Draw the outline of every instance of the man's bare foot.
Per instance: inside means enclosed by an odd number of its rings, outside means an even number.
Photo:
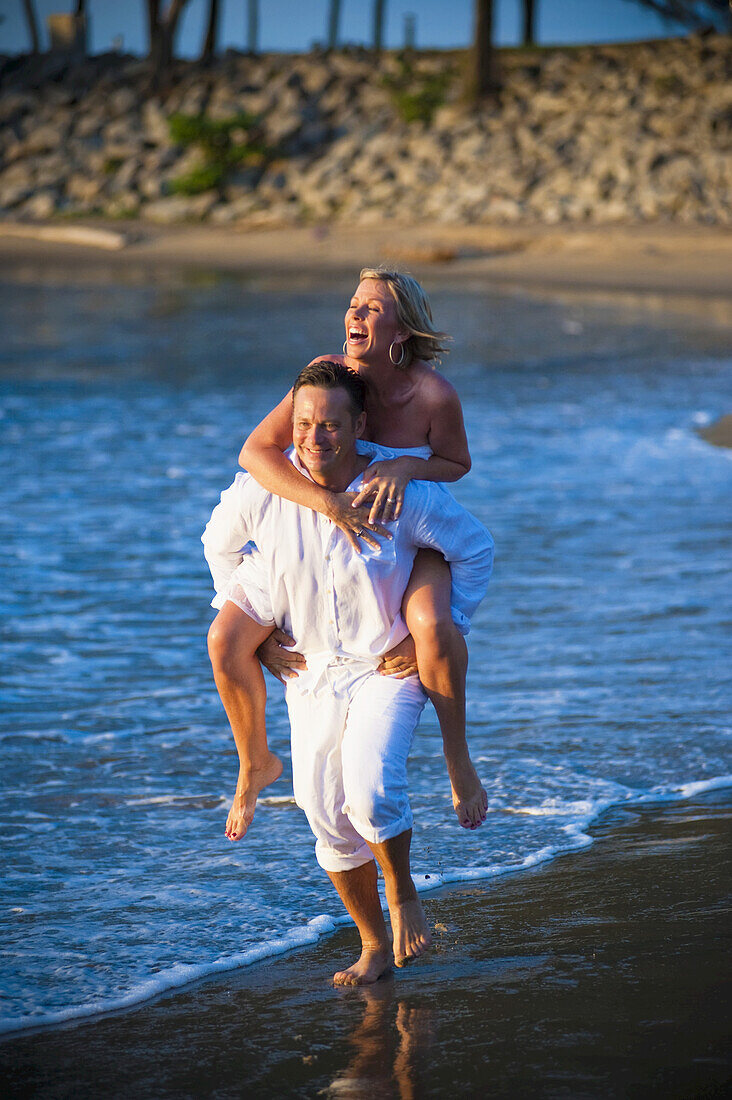
[[[451,784],[453,805],[460,825],[467,829],[474,829],[480,826],[486,820],[488,801],[487,794],[483,787],[470,758],[465,762],[458,765],[448,763],[448,768]]]
[[[359,960],[347,969],[335,973],[333,978],[334,986],[356,986],[372,984],[391,970],[391,954],[388,946],[372,948],[364,946]]]
[[[270,752],[261,766],[245,771],[240,767],[238,782],[233,802],[227,820],[225,834],[231,841],[237,841],[244,837],[253,819],[257,798],[261,789],[279,779],[283,769],[282,763],[276,755]]]
[[[393,948],[394,960],[397,967],[403,967],[426,952],[432,946],[432,939],[419,898],[415,896],[413,899],[397,903],[388,902],[393,936]]]

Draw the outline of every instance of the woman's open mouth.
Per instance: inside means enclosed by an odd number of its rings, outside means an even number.
[[[368,339],[368,335],[367,331],[357,328],[349,327],[347,335],[348,343],[357,345],[363,343]]]

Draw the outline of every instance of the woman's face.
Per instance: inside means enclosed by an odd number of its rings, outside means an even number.
[[[399,343],[407,339],[409,334],[398,326],[396,303],[386,284],[375,279],[364,279],[357,287],[345,316],[346,350],[349,357],[366,362],[388,357],[389,347],[395,340]],[[395,348],[395,358],[400,356]]]

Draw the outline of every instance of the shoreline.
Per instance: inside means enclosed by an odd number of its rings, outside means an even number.
[[[420,1089],[419,1095],[444,1095],[456,1057],[462,1057],[463,1087],[478,1089],[484,1066],[489,1060],[500,1084],[490,1095],[533,1095],[598,1095],[688,1096],[720,1084],[732,1068],[725,1060],[720,937],[727,929],[725,837],[732,811],[732,788],[690,785],[672,801],[626,802],[602,810],[589,829],[593,844],[499,879],[458,883],[429,892],[423,903],[437,935],[431,956],[364,990],[333,989],[329,976],[355,949],[355,931],[350,924],[312,945],[220,976],[211,976],[127,1010],[0,1037],[0,1065],[14,1096],[47,1095],[49,1089],[70,1090],[82,1098],[114,1086],[140,1096],[193,1094],[217,1084],[217,1096],[236,1096],[246,1083],[260,1096],[311,1095],[331,1081],[332,1096],[351,1079],[355,1096],[380,1095],[387,1076]],[[523,1063],[513,1045],[526,1028],[533,1036]],[[456,1011],[462,1023],[458,1035],[449,1031]]]
[[[238,955],[207,964],[178,964],[170,973],[162,971],[169,983],[164,988],[155,988],[155,979],[150,979],[146,988],[131,991],[106,1004],[82,1005],[47,1015],[32,1023],[15,1021],[7,1028],[0,1027],[0,1046],[16,1039],[41,1035],[71,1027],[91,1025],[127,1015],[220,980],[220,974],[235,978],[237,974],[270,965],[275,960],[285,962],[295,954],[303,951],[325,949],[323,945],[344,926],[353,928],[351,918],[341,909],[336,913],[321,913],[290,929],[283,937],[273,941],[255,943]],[[638,798],[600,804],[588,816],[567,827],[567,835],[572,838],[565,847],[530,852],[521,863],[495,867],[462,869],[414,876],[420,897],[428,902],[474,886],[488,890],[528,873],[549,867],[562,860],[592,848],[597,838],[595,832],[602,834],[604,818],[616,812],[672,807],[700,797],[728,797],[732,806],[732,774],[703,781],[682,784],[666,793],[649,793]],[[385,914],[387,902],[382,898]]]
[[[63,276],[68,283],[102,279],[143,282],[208,275],[255,280],[350,281],[365,264],[384,263],[404,267],[426,283],[470,284],[491,290],[592,296],[615,300],[662,300],[667,308],[710,307],[721,324],[732,323],[732,229],[656,226],[550,227],[541,225],[509,227],[422,225],[345,229],[341,226],[290,227],[242,231],[199,225],[164,227],[143,223],[84,222],[35,226],[0,221],[0,261],[4,279],[12,281],[54,280]]]

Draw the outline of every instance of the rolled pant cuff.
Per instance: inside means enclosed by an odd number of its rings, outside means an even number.
[[[350,855],[340,853],[332,849],[319,850],[316,844],[316,859],[321,868],[328,873],[339,873],[354,870],[375,860],[371,853],[365,854],[361,852],[357,852]]]
[[[402,818],[387,825],[375,828],[367,822],[360,822],[349,815],[351,822],[356,830],[368,844],[380,844],[395,837],[412,828],[413,824],[413,816],[410,809]]]

